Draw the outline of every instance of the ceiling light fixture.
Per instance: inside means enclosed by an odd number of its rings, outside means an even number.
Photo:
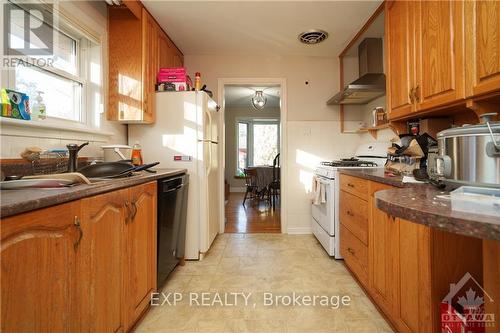
[[[252,106],[257,110],[263,110],[267,101],[267,98],[263,95],[263,91],[256,91],[254,96],[252,98]]]

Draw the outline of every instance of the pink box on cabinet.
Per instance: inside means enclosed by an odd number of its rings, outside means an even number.
[[[160,83],[178,83],[182,82],[185,83],[186,81],[186,69],[183,67],[179,67],[175,68],[161,68],[158,73],[157,78],[157,82]]]

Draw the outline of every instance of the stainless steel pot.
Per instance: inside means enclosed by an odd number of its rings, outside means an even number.
[[[104,162],[112,162],[124,160],[129,160],[131,156],[131,153],[132,147],[125,145],[107,145],[100,147],[103,149],[104,155]]]
[[[490,122],[490,117],[497,114],[483,114],[484,123],[476,125],[468,125],[460,127],[452,128],[442,131],[437,134],[438,144],[438,155],[431,158],[435,159],[431,164],[433,167],[430,173],[431,178],[438,178],[447,182],[458,184],[464,184],[482,186],[489,186],[500,187],[500,122]]]

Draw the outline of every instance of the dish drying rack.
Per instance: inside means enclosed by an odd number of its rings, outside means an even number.
[[[33,159],[32,162],[33,175],[41,175],[66,172],[68,167],[68,158],[66,152],[59,152],[45,151],[38,154],[38,156]]]

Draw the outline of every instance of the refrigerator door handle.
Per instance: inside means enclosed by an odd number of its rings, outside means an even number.
[[[205,132],[205,136],[204,139],[208,141],[210,141],[212,138],[212,132],[211,134],[212,128],[212,117],[209,110],[205,110],[206,116],[207,116],[208,124],[208,129],[206,134]],[[208,139],[206,139],[207,137],[208,134]]]

